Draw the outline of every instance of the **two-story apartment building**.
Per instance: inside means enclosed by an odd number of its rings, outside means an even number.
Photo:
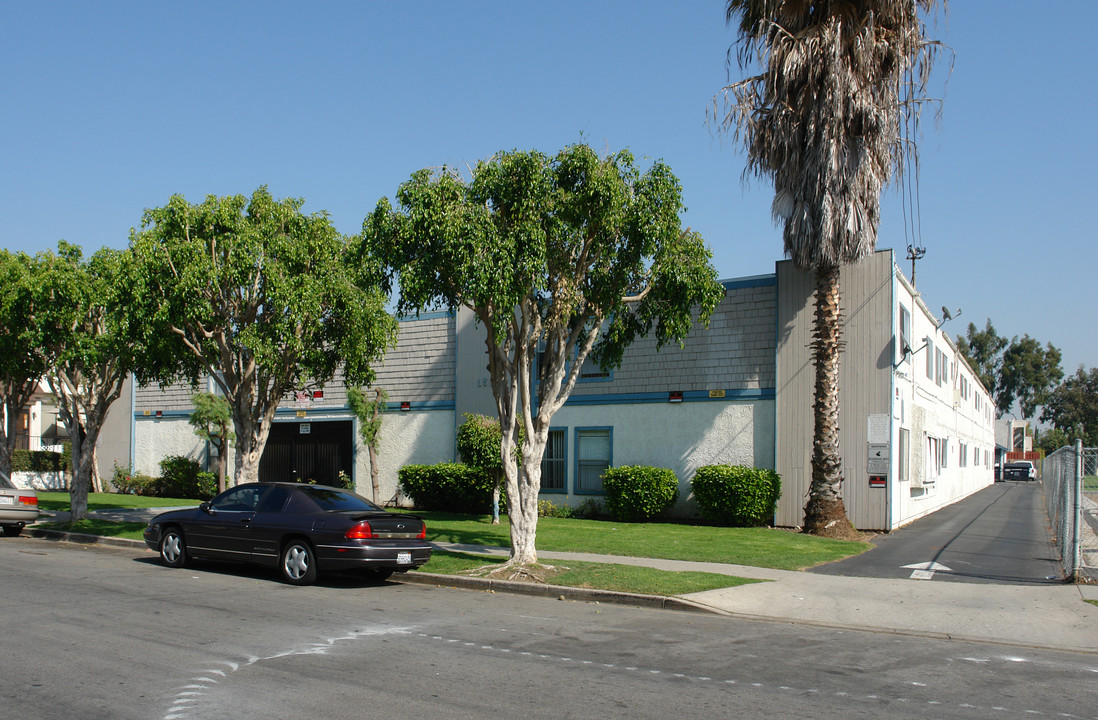
[[[573,505],[601,495],[601,473],[607,466],[650,464],[675,470],[683,489],[674,513],[688,517],[695,513],[689,482],[698,466],[726,463],[777,469],[784,484],[776,524],[799,526],[810,474],[812,374],[809,340],[812,306],[812,279],[783,260],[773,274],[724,281],[725,295],[707,328],[695,327],[682,348],[671,346],[657,352],[653,339],[640,340],[627,350],[621,367],[606,373],[589,364],[568,403],[554,417],[542,478],[543,497]],[[841,392],[845,503],[852,520],[861,529],[889,530],[961,498],[992,482],[990,453],[994,448],[991,402],[941,326],[896,266],[892,251],[882,251],[843,272],[846,351],[843,358]],[[403,319],[397,344],[377,368],[376,386],[386,389],[390,402],[379,437],[382,500],[400,503],[396,473],[404,464],[454,461],[456,431],[467,413],[494,414],[482,329],[467,310]],[[262,479],[332,480],[342,470],[368,495],[370,491],[369,460],[339,380],[318,391],[300,391],[280,407],[260,469]],[[104,437],[115,453],[129,456],[133,469],[155,475],[160,458],[177,453],[208,461],[208,450],[188,426],[191,388],[138,387],[117,403],[127,428]]]

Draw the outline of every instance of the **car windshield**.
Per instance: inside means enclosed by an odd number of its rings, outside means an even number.
[[[299,491],[307,496],[325,511],[333,512],[346,511],[368,511],[381,510],[376,505],[355,494],[335,489],[312,486],[302,486]]]
[[[16,489],[15,485],[12,482],[4,472],[0,471],[0,488],[9,489]]]

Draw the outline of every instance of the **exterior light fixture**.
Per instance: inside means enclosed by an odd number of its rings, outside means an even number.
[[[410,402],[406,401],[402,401],[400,404],[400,410],[403,411],[409,411],[410,409]]]
[[[668,403],[679,403],[683,402],[683,391],[670,391],[668,395]]]

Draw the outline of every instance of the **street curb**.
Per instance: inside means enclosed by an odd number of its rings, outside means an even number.
[[[722,615],[731,615],[721,610],[678,597],[638,594],[605,590],[530,583],[412,571],[390,578],[399,582],[492,592],[502,592],[510,594],[545,597],[584,602],[615,604],[649,608]]]
[[[24,533],[33,538],[58,542],[70,542],[76,544],[97,545],[111,547],[119,547],[137,549],[148,549],[144,541],[116,537],[74,533],[31,527],[26,527]]]
[[[411,571],[393,576],[390,580],[414,584],[541,597],[546,597],[583,602],[600,603],[721,615],[731,615],[725,611],[681,598],[542,584],[538,584]],[[25,531],[30,537],[49,541],[143,550],[149,550],[144,541],[106,536],[91,535],[28,527]]]

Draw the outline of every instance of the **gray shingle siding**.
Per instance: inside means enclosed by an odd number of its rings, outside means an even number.
[[[683,349],[672,343],[657,351],[655,337],[641,338],[626,350],[621,367],[614,371],[611,380],[578,382],[573,396],[675,391],[746,390],[774,389],[775,380],[776,314],[776,291],[773,283],[751,287],[732,287],[713,314],[708,330],[699,324],[688,334]]]
[[[453,403],[455,380],[454,349],[454,317],[450,314],[402,320],[399,325],[398,342],[375,367],[376,377],[374,386],[386,389],[392,404],[406,401],[414,403]],[[167,413],[190,412],[193,408],[191,398],[195,390],[185,383],[178,383],[164,390],[155,385],[137,388],[134,405],[136,414],[163,412]],[[347,407],[346,392],[340,373],[323,387],[324,398],[313,405],[336,408]],[[296,407],[295,395],[289,394],[280,405],[281,409]],[[205,390],[207,385],[203,381],[197,390]]]

